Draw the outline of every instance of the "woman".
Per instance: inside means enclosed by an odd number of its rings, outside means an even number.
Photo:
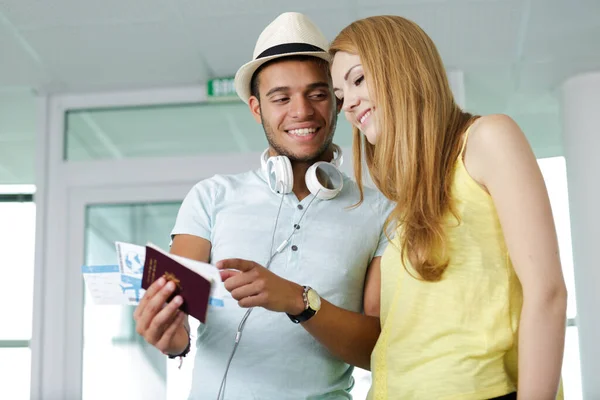
[[[363,151],[372,180],[385,196],[397,203],[389,221],[398,233],[381,260],[381,334],[370,359],[374,382],[369,395],[373,399],[463,399],[518,398],[527,400],[563,397],[559,388],[564,342],[566,311],[566,293],[551,210],[542,175],[527,140],[515,122],[505,115],[473,116],[461,110],[454,101],[443,63],[431,39],[414,23],[398,16],[379,16],[356,21],[342,31],[331,44],[333,85],[346,117],[354,126],[355,176],[362,186],[361,156]]]

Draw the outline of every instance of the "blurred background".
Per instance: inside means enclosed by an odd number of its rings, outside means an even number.
[[[8,285],[0,293],[0,399],[118,398],[139,399],[185,399],[193,358],[186,358],[182,369],[143,343],[133,329],[132,307],[94,306],[86,294],[78,267],[83,264],[115,264],[114,240],[143,244],[150,240],[165,249],[180,202],[194,183],[216,173],[237,172],[259,167],[258,155],[267,145],[261,126],[254,122],[245,104],[236,98],[231,79],[240,66],[251,59],[255,42],[262,29],[283,11],[305,12],[330,40],[351,21],[372,15],[397,14],[416,21],[434,40],[446,65],[457,101],[471,113],[505,113],[514,118],[525,132],[539,161],[550,194],[569,294],[568,325],[563,374],[566,399],[600,399],[600,347],[594,340],[600,333],[593,306],[599,300],[591,240],[600,225],[600,215],[591,213],[597,190],[600,108],[600,0],[339,0],[298,2],[265,0],[0,0],[0,270]],[[344,170],[351,175],[351,126],[341,117],[334,140],[346,150]],[[370,373],[356,370],[355,399],[364,399],[370,384]]]

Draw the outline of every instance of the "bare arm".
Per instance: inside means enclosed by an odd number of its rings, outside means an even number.
[[[165,306],[166,301],[175,289],[172,284],[167,284],[162,278],[151,284],[134,313],[134,318],[136,322],[136,330],[148,342],[166,354],[181,354],[187,346],[189,338],[189,324],[187,318],[178,308],[182,302],[180,296],[176,296],[170,303]],[[190,235],[176,235],[173,240],[170,253],[184,257],[204,262],[208,262],[210,255],[211,243],[203,238]]]
[[[520,399],[550,400],[555,399],[559,385],[564,347],[566,312],[566,288],[563,278],[553,217],[545,185],[535,157],[524,135],[516,124],[508,117],[499,115],[482,118],[473,129],[468,145],[465,160],[467,167],[475,179],[486,188],[494,200],[512,262],[523,289],[524,300],[519,329],[519,368],[518,395]]]
[[[211,244],[208,240],[192,235],[181,234],[175,236],[171,246],[170,253],[191,259],[203,262],[208,262],[210,257]]]
[[[325,300],[322,301],[321,310],[312,318],[301,325],[334,355],[348,363],[370,371],[370,357],[380,333],[379,305],[380,301],[380,265],[381,257],[376,257],[371,261],[367,274],[364,292],[364,307],[365,315],[349,311],[335,306]]]
[[[346,310],[336,306],[323,299],[320,310],[313,318],[301,324],[312,335],[334,355],[347,363],[366,369],[370,369],[370,356],[380,333],[379,308],[380,282],[380,256],[372,260],[367,273],[364,292],[364,308],[367,315]],[[252,307],[259,306],[275,312],[285,312],[292,315],[297,315],[304,311],[304,304],[302,298],[302,286],[282,278],[254,262],[237,259],[230,259],[217,262],[217,267],[224,270],[221,274],[226,288],[241,307]]]

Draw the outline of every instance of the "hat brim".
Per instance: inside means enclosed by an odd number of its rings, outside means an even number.
[[[239,97],[247,104],[251,95],[251,90],[250,85],[252,77],[258,68],[267,62],[278,58],[282,58],[300,55],[313,56],[324,60],[330,63],[331,59],[330,54],[320,51],[315,52],[302,52],[279,54],[254,60],[247,63],[240,67],[235,76],[234,81],[236,91]]]

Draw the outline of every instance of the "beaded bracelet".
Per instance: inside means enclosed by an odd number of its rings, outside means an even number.
[[[166,354],[167,355],[169,359],[174,359],[179,357],[180,361],[178,368],[180,369],[182,365],[183,361],[183,357],[186,357],[187,355],[191,350],[191,340],[190,333],[187,327],[184,324],[184,329],[185,329],[188,335],[188,342],[186,347],[181,353],[176,355]]]

